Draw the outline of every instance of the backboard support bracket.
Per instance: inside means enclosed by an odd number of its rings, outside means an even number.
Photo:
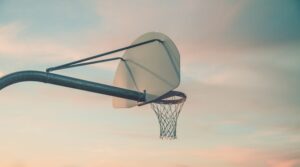
[[[120,60],[125,61],[122,57],[118,57],[105,59],[96,61],[88,61],[90,60],[102,57],[115,53],[126,50],[130,49],[144,45],[155,42],[158,42],[163,43],[163,41],[159,39],[151,39],[153,40],[149,40],[132,45],[131,45],[121,48],[107,52],[103,53],[93,56],[77,60],[72,62],[57,66],[48,68],[47,67],[46,72],[50,72],[64,69],[71,68],[88,65],[105,62],[117,60]]]

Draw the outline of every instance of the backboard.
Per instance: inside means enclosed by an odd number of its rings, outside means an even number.
[[[165,35],[161,33],[155,32],[151,32],[143,35],[136,39],[131,45],[151,40],[157,39],[157,41],[153,42],[137,47],[126,50],[123,56],[123,61],[120,61],[115,76],[113,83],[114,86],[140,92],[145,92],[145,104],[153,101],[165,94],[178,87],[180,83],[180,55],[177,48],[170,38]],[[122,98],[113,97],[113,108],[129,108],[135,106],[140,104],[135,101]]]

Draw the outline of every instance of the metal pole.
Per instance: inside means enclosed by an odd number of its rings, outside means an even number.
[[[49,73],[37,71],[22,71],[18,72],[12,73],[1,78],[0,79],[0,90],[8,86],[19,82],[30,81],[34,81],[48,83],[76,89],[92,92],[97,93],[113,96],[133,100],[140,102],[144,102],[145,100],[145,94],[140,92],[135,91],[116,87],[98,83],[93,82],[74,78],[60,75],[56,74]]]
[[[99,63],[111,61],[118,60],[126,61],[121,57],[114,57],[116,58],[102,59],[104,60],[92,61],[84,63],[69,65],[71,66],[61,67],[55,67],[55,69],[51,68],[46,69],[46,72],[56,71],[59,70],[71,68],[82,66],[83,66]]]
[[[68,63],[54,67],[52,67],[45,70],[48,72],[49,72],[59,69],[66,68],[72,65],[87,61],[93,59],[101,57],[118,52],[129,49],[133,48],[150,43],[157,41],[161,43],[163,43],[163,41],[159,39],[154,39],[150,40],[143,42],[135,44],[121,48],[111,51],[103,53],[93,56],[85,58]]]

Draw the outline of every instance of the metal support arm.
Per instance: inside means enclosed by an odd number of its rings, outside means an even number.
[[[34,71],[22,71],[13,73],[0,78],[0,90],[8,86],[19,82],[28,81],[34,81],[48,83],[76,89],[88,91],[92,92],[97,93],[133,100],[139,102],[145,102],[145,93],[135,91],[102,84],[84,80],[74,78],[60,75],[51,73],[48,73],[52,71],[81,66],[104,62],[118,60],[127,61],[120,57],[104,59],[96,61],[88,61],[90,60],[98,58],[118,52],[137,47],[148,44],[154,42],[158,42],[163,43],[163,41],[159,39],[150,40],[128,46],[111,51],[85,58],[75,61],[54,67],[46,69],[46,72]]]
[[[133,100],[138,102],[142,102],[145,101],[145,94],[140,92],[135,91],[116,87],[98,83],[93,82],[74,78],[55,74],[37,71],[19,71],[21,72],[16,72],[5,76],[1,78],[0,79],[0,90],[8,86],[19,82],[30,81],[34,81],[48,83],[76,89],[92,92],[97,93],[113,96]]]
[[[113,58],[96,61],[91,62],[87,62],[87,61],[105,56],[122,51],[130,49],[144,45],[155,42],[158,42],[163,43],[163,41],[159,39],[153,39],[151,40],[150,40],[135,44],[121,48],[107,52],[103,53],[93,56],[85,58],[68,63],[61,65],[53,67],[46,69],[46,72],[50,72],[52,71],[59,70],[63,69],[76,67],[86,65],[98,63],[115,60],[120,59],[123,61],[125,60],[122,58],[116,57],[118,58]],[[83,63],[84,62],[86,63]]]
[[[72,68],[76,67],[89,65],[94,64],[105,62],[117,60],[119,60],[126,61],[123,58],[119,57],[114,57],[116,58],[102,59],[104,60],[92,61],[84,63],[76,64],[74,64],[69,66],[65,66],[59,67],[61,66],[48,68],[47,67],[46,72],[50,72],[54,71],[59,70],[70,68]]]

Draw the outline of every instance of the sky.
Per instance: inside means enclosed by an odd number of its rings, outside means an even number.
[[[0,76],[22,70],[38,70],[43,71],[47,68],[128,45],[139,36],[147,32],[161,32],[169,36],[176,44],[181,55],[181,83],[177,90],[185,92],[188,98],[178,119],[177,140],[159,140],[159,126],[155,114],[149,106],[138,107],[127,109],[113,109],[111,105],[111,97],[93,93],[46,84],[29,82],[13,85],[0,91],[0,167],[97,167],[101,166],[116,167],[158,166],[169,167],[294,167],[300,166],[300,70],[300,3],[296,0],[225,0],[221,1],[189,0],[142,1],[134,0],[129,1],[95,0],[26,0],[22,1],[10,0],[0,0]],[[111,85],[118,62],[110,62],[57,72],[59,74],[71,76]]]

